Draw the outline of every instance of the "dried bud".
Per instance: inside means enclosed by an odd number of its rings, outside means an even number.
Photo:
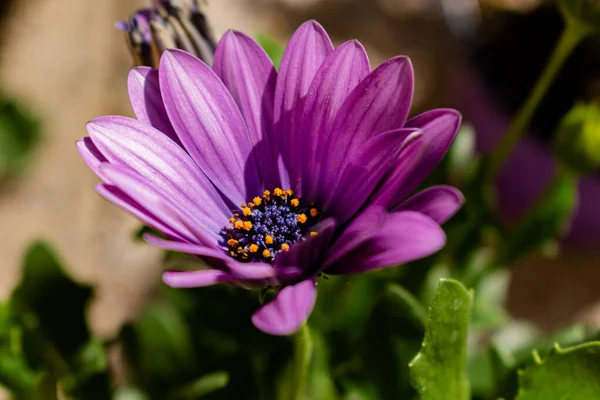
[[[555,143],[556,153],[559,159],[566,167],[579,174],[585,175],[596,171],[600,166],[600,104],[596,103],[578,104],[563,118],[559,125]]]
[[[557,0],[560,8],[565,18],[569,21],[578,23],[582,25],[587,29],[591,30],[600,31],[600,0]]]
[[[129,22],[121,21],[116,24],[117,28],[121,30],[127,34],[127,41],[136,66],[148,66],[157,68],[162,52],[169,48],[179,48],[195,55],[211,66],[213,59],[216,45],[202,8],[201,0],[155,0],[152,7],[139,10],[131,16]]]

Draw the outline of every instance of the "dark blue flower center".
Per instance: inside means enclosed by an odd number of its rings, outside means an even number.
[[[224,243],[230,256],[240,261],[252,261],[271,262],[278,253],[289,250],[292,245],[304,239],[305,235],[317,235],[311,228],[321,219],[321,211],[313,204],[305,204],[301,198],[294,197],[294,191],[277,188],[272,191],[265,191],[262,197],[255,197],[249,204],[242,204],[240,210],[234,214],[229,221],[230,225],[221,231],[221,235],[224,239]]]

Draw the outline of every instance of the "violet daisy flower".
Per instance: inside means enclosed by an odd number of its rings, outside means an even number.
[[[289,335],[298,330],[311,314],[317,296],[316,277],[320,274],[352,274],[397,265],[430,255],[445,246],[445,235],[439,225],[452,216],[462,204],[462,194],[452,187],[434,186],[406,199],[441,160],[455,136],[461,121],[460,113],[447,109],[432,110],[407,121],[413,94],[413,71],[408,57],[393,57],[371,72],[366,52],[358,41],[349,41],[335,48],[320,24],[310,21],[302,25],[290,39],[278,74],[263,49],[251,38],[234,30],[225,34],[218,45],[212,69],[192,55],[180,50],[167,50],[161,58],[159,71],[142,67],[131,70],[128,89],[137,120],[118,116],[101,117],[88,123],[88,136],[77,143],[80,153],[92,170],[104,181],[96,190],[104,197],[165,235],[166,239],[147,234],[144,240],[161,248],[196,255],[209,265],[210,269],[165,272],[162,280],[172,287],[185,288],[225,283],[256,289],[275,287],[279,292],[253,315],[252,322],[262,331],[277,335]]]

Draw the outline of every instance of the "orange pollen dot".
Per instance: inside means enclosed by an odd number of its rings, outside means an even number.
[[[239,242],[238,241],[234,239],[231,239],[227,241],[227,244],[231,247],[235,247],[237,246]]]
[[[288,196],[293,196],[294,194],[293,190],[287,190],[286,193]]]
[[[299,214],[297,218],[298,218],[298,222],[301,224],[304,224],[307,220],[307,216],[304,214]]]
[[[243,248],[242,247],[238,247],[237,250],[238,253],[242,253],[243,252]]]
[[[249,216],[251,213],[251,209],[249,208],[243,208],[242,211],[244,216]]]
[[[271,254],[269,250],[265,249],[262,253],[263,257],[268,258],[272,255]]]
[[[252,228],[252,223],[250,221],[247,221],[243,222],[243,228],[247,231],[251,230]]]
[[[265,238],[265,243],[268,244],[272,244],[273,242],[273,237],[269,235],[268,234]]]
[[[256,197],[253,199],[253,203],[257,206],[260,206],[262,202],[262,199],[260,197]]]
[[[263,194],[264,197],[270,196],[270,194],[271,194],[269,190],[265,190]]]
[[[230,217],[229,222],[233,224],[235,222],[235,218],[231,218]]]
[[[251,253],[255,253],[257,252],[259,248],[258,245],[254,244],[252,244],[249,246],[249,250]]]
[[[313,237],[318,235],[318,232],[314,231],[312,231],[311,233],[310,231],[310,236]]]
[[[318,210],[316,208],[312,208],[311,207],[310,212],[311,217],[316,217],[318,214]]]
[[[284,251],[288,251],[290,247],[288,244],[285,243],[281,245],[281,250]]]
[[[242,229],[244,226],[244,222],[243,222],[239,220],[235,222],[234,227],[237,229]]]
[[[283,193],[282,189],[278,188],[276,188],[275,190],[274,188],[273,194],[276,196],[281,196]]]
[[[290,204],[294,207],[298,207],[299,203],[299,200],[297,199],[292,199],[290,202]]]

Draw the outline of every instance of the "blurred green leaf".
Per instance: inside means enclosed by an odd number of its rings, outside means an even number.
[[[168,396],[168,400],[193,400],[198,399],[218,390],[226,387],[229,382],[229,375],[225,372],[216,372],[211,374],[204,376],[189,384],[175,391]]]
[[[149,400],[148,396],[139,389],[132,387],[119,387],[115,392],[113,396],[113,400]]]
[[[543,361],[538,354],[534,352],[534,363],[523,370],[519,373],[519,391],[516,400],[581,399],[600,399],[600,342],[593,342],[562,350],[558,344],[554,348]]]
[[[90,340],[90,334],[86,321],[86,307],[92,296],[92,291],[90,287],[78,284],[71,279],[65,271],[54,251],[45,243],[40,242],[31,246],[27,252],[22,267],[22,280],[12,294],[12,305],[16,315],[34,321],[45,340],[51,343],[63,360],[70,362],[76,354]]]
[[[457,281],[442,279],[432,301],[425,336],[420,353],[411,361],[410,365],[414,386],[420,394],[423,400],[466,400],[470,398],[469,384],[466,370],[467,340],[471,299],[472,295]]]
[[[189,374],[194,364],[194,356],[190,328],[182,317],[181,312],[168,302],[157,300],[147,305],[137,320],[122,329],[121,336],[127,360],[137,377],[145,387],[162,387],[167,390],[167,384],[177,384]]]
[[[403,287],[397,284],[392,283],[387,286],[386,290],[389,297],[400,309],[401,312],[419,329],[425,330],[425,326],[427,319],[427,312],[417,299],[407,290]]]
[[[261,45],[269,57],[272,61],[276,69],[278,69],[280,65],[285,49],[285,45],[280,42],[272,37],[268,35],[263,33],[258,33],[256,37],[257,42]]]
[[[48,373],[43,373],[40,377],[35,393],[34,400],[58,400],[57,387],[57,381],[53,376]]]
[[[302,399],[307,400],[317,399],[322,400],[335,400],[339,398],[331,374],[331,369],[329,363],[329,351],[324,337],[315,329],[311,329],[310,331],[313,348],[310,361],[306,382],[303,389]],[[279,378],[277,384],[277,394],[276,398],[284,400],[294,398],[291,391],[294,387],[289,383],[293,381],[291,362],[285,369]]]
[[[573,211],[577,204],[578,198],[577,177],[566,173],[558,174],[553,183],[547,188],[538,201],[529,211],[513,231],[507,233],[501,242],[497,252],[494,264],[501,266],[510,265],[519,257],[532,251],[540,248],[549,241],[555,239],[565,231]]]
[[[0,93],[0,181],[14,177],[23,170],[40,136],[40,123],[35,117],[18,102],[5,96]]]

